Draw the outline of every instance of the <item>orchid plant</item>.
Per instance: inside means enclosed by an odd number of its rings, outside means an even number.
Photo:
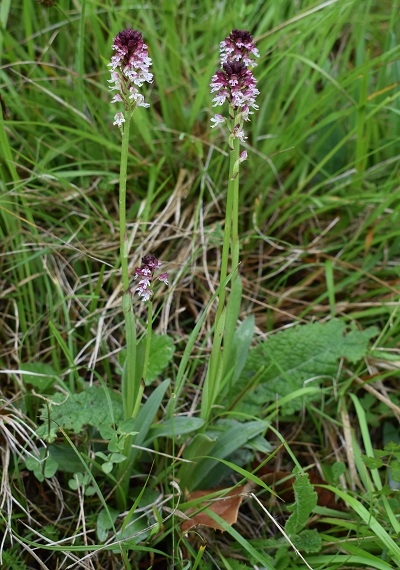
[[[111,70],[110,89],[114,93],[111,103],[122,103],[125,109],[115,114],[113,124],[121,130],[122,137],[119,184],[120,246],[120,260],[123,292],[122,305],[125,320],[127,357],[124,366],[122,384],[122,396],[125,420],[135,419],[139,412],[143,394],[150,353],[152,326],[152,298],[155,280],[168,284],[168,277],[165,272],[155,277],[155,271],[162,265],[153,254],[144,256],[141,267],[135,269],[133,281],[130,285],[128,260],[129,254],[129,244],[126,223],[126,201],[127,171],[130,125],[133,114],[137,107],[149,107],[149,103],[145,102],[144,95],[138,90],[146,83],[151,83],[154,77],[149,71],[152,61],[148,54],[148,49],[139,30],[125,29],[116,35],[112,47],[115,53],[108,64]],[[133,297],[135,293],[148,305],[147,335],[145,342],[144,358],[140,358],[137,349],[136,322],[133,308]],[[126,488],[129,481],[131,464],[120,463],[118,475],[120,483],[117,492],[121,505],[126,499]],[[124,446],[124,455],[129,458],[131,451],[131,437],[127,437]],[[139,278],[137,288],[132,283]]]
[[[258,107],[255,100],[259,92],[256,87],[257,81],[252,72],[256,64],[255,58],[260,56],[250,32],[234,28],[227,38],[220,43],[220,61],[221,67],[211,79],[211,93],[215,94],[213,101],[215,107],[223,106],[228,102],[228,113],[224,115],[217,113],[211,120],[213,129],[219,125],[226,125],[228,132],[227,141],[230,152],[229,178],[225,217],[224,236],[220,276],[220,289],[211,356],[202,399],[201,414],[202,419],[208,419],[226,375],[226,368],[231,361],[231,343],[234,334],[226,325],[226,285],[229,280],[228,271],[232,272],[232,297],[241,297],[241,282],[238,274],[239,266],[239,250],[240,246],[238,230],[239,208],[239,176],[240,164],[248,158],[246,150],[240,151],[240,146],[246,139],[244,124]],[[239,303],[234,299],[236,306]]]

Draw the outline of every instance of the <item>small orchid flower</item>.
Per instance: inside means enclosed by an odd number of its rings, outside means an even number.
[[[123,123],[125,122],[125,118],[123,113],[121,112],[119,112],[115,115],[113,124],[116,125],[121,128]]]
[[[159,269],[162,265],[154,255],[147,255],[142,258],[142,263],[141,267],[136,268],[134,274],[134,280],[140,278],[138,285],[135,291],[144,301],[149,301],[153,294],[154,281],[160,281],[167,285],[169,284],[168,279],[168,273],[163,273],[154,276],[155,270]]]

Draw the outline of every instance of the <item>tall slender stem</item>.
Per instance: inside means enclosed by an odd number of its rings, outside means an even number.
[[[143,380],[146,381],[148,366],[150,355],[151,342],[152,336],[152,330],[153,310],[152,303],[150,299],[148,302],[148,312],[147,331],[146,340],[145,353],[143,369]]]
[[[120,258],[122,273],[122,282],[123,290],[126,291],[129,286],[128,263],[128,240],[126,234],[126,195],[127,169],[129,145],[129,140],[130,124],[133,111],[130,110],[126,112],[122,141],[120,169],[119,192],[120,237]]]
[[[239,264],[239,249],[240,251],[239,240],[238,224],[239,218],[239,170],[234,171],[236,165],[238,164],[240,147],[240,143],[239,139],[234,139],[233,144],[233,149],[230,156],[230,164],[228,192],[232,194],[232,214],[231,237],[231,271],[235,270]]]
[[[238,227],[239,205],[239,161],[240,141],[237,137],[230,141],[231,145],[228,189],[225,218],[224,235],[221,264],[220,279],[220,284],[224,283],[228,277],[229,265],[229,256],[231,252],[231,272],[236,269],[239,263],[239,242]],[[219,393],[223,370],[223,359],[221,353],[222,344],[225,352],[230,353],[229,341],[226,345],[227,339],[231,338],[231,332],[225,330],[226,310],[225,312],[227,294],[224,286],[219,293],[212,350],[210,358],[208,371],[204,387],[201,409],[201,419],[208,420],[213,405]],[[233,279],[238,279],[237,274]]]
[[[143,366],[143,370],[137,388],[135,395],[135,402],[134,407],[132,413],[132,417],[135,419],[139,411],[146,383],[146,379],[150,354],[151,343],[152,333],[152,303],[149,299],[148,304],[148,314],[147,333],[145,341],[145,350]]]
[[[224,239],[222,253],[220,277],[220,283],[224,282],[228,275],[229,259],[229,251],[231,250],[232,256],[231,271],[238,267],[239,259],[238,213],[239,204],[239,175],[234,176],[234,167],[239,158],[240,142],[237,138],[233,140],[233,149],[230,153],[229,177],[227,198],[225,218],[224,235]],[[219,295],[216,318],[217,323],[224,308],[226,297],[226,292],[224,288]]]
[[[122,140],[120,170],[119,200],[120,218],[120,259],[122,275],[122,286],[124,290],[122,304],[125,322],[127,353],[127,357],[124,369],[122,392],[123,394],[124,414],[126,418],[131,417],[135,406],[136,397],[139,390],[136,384],[136,375],[135,371],[136,365],[136,326],[131,297],[129,290],[128,258],[129,254],[128,247],[128,241],[126,233],[126,201],[127,169],[129,145],[129,138],[130,124],[133,111],[129,109],[126,113]]]

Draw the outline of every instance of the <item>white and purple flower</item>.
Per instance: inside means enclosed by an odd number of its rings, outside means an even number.
[[[221,64],[232,61],[240,62],[241,60],[250,69],[257,65],[254,58],[259,57],[259,52],[255,45],[252,35],[247,31],[243,30],[233,29],[229,36],[225,40],[220,43],[220,52]]]
[[[215,94],[213,101],[213,107],[224,105],[227,101],[230,108],[229,119],[235,119],[235,124],[230,129],[230,139],[238,138],[242,142],[246,139],[243,128],[243,121],[250,121],[249,115],[253,114],[253,110],[259,110],[255,100],[260,91],[256,87],[257,82],[251,70],[256,66],[255,57],[259,57],[259,53],[254,43],[253,38],[248,31],[234,29],[231,33],[220,45],[221,67],[211,79],[211,93]],[[227,121],[229,127],[229,121],[222,114],[216,114],[211,120],[213,128]]]
[[[253,113],[248,109],[252,108],[256,110],[259,109],[255,102],[256,96],[260,93],[256,87],[256,80],[251,72],[243,62],[225,62],[212,78],[211,85],[211,93],[217,93],[213,100],[215,106],[223,105],[226,100],[235,112],[242,112],[244,120],[249,120],[248,115]]]
[[[117,34],[112,45],[112,49],[116,51],[108,65],[111,69],[110,90],[118,92],[113,96],[111,103],[124,102],[126,112],[139,106],[146,107],[150,105],[144,101],[144,96],[138,92],[138,87],[142,87],[145,82],[151,83],[154,77],[149,71],[152,61],[148,54],[148,50],[147,46],[143,41],[142,35],[138,30],[126,29]],[[119,116],[118,112],[114,119],[114,124],[121,127],[123,122]]]
[[[155,271],[160,268],[162,264],[157,259],[154,255],[147,255],[142,258],[142,266],[136,268],[134,274],[134,280],[139,279],[138,285],[134,291],[145,301],[149,301],[153,294],[154,281],[160,281],[166,285],[169,285],[167,273],[162,273],[158,275],[155,275]]]

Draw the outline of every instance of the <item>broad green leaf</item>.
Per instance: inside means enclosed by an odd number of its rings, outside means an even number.
[[[261,453],[268,454],[272,452],[273,448],[273,447],[264,437],[260,435],[261,436],[257,436],[250,440],[245,444],[245,447]]]
[[[153,334],[151,338],[149,362],[145,381],[146,385],[151,384],[165,369],[172,360],[175,350],[173,339],[167,335],[159,335]]]
[[[244,367],[247,360],[250,346],[253,339],[254,333],[255,319],[254,315],[251,315],[242,322],[235,332],[233,343],[236,355],[235,362],[235,369],[233,377],[233,384],[238,379]]]
[[[307,553],[316,553],[321,551],[322,545],[322,541],[320,535],[316,529],[306,529],[299,534],[291,535],[291,539],[295,545],[298,549]]]
[[[206,434],[197,434],[184,450],[184,459],[191,462],[186,463],[182,463],[179,473],[178,479],[180,480],[182,488],[187,488],[189,491],[195,488],[193,481],[196,476],[198,468],[199,457],[207,456],[215,443],[215,439]]]
[[[131,523],[122,530],[118,531],[114,539],[122,542],[124,549],[131,550],[136,550],[137,544],[146,540],[150,533],[149,525],[146,518],[141,517]],[[120,547],[119,545],[111,549],[115,552],[120,553]]]
[[[156,415],[159,411],[162,402],[166,391],[169,386],[170,382],[169,380],[164,380],[151,394],[145,404],[141,408],[136,419],[135,420],[134,429],[137,433],[134,440],[134,445],[141,446],[145,440]],[[138,449],[132,448],[130,459],[132,462],[138,453]]]
[[[99,513],[97,519],[96,530],[97,536],[100,542],[105,542],[108,536],[109,532],[112,528],[113,524],[119,515],[119,511],[110,507],[108,512],[103,508]]]
[[[103,388],[96,386],[89,386],[83,391],[66,397],[64,394],[57,393],[52,398],[53,404],[49,404],[50,412],[50,422],[48,416],[48,406],[43,406],[40,411],[40,418],[44,423],[37,429],[39,437],[52,441],[56,438],[57,433],[60,428],[80,433],[85,425],[90,425],[100,430],[105,425],[111,424],[112,420],[112,416],[109,406],[109,401]],[[123,412],[121,398],[113,392],[109,391],[110,400],[113,408],[113,416],[115,421],[119,421],[122,417]]]
[[[225,459],[244,446],[251,440],[264,432],[267,428],[267,423],[260,421],[254,421],[243,423],[235,421],[220,422],[221,428],[221,433],[214,431],[210,433],[216,440],[214,445],[207,454],[210,457],[200,459],[189,483],[189,489],[202,488],[212,488],[217,485],[222,473],[225,472],[225,466],[219,462],[219,459]]]
[[[45,392],[52,386],[58,378],[58,375],[52,366],[38,362],[22,364],[21,369],[23,372],[22,379],[25,386],[30,385],[34,386],[40,393]]]
[[[249,385],[256,374],[261,372],[255,387],[247,392],[239,406],[240,410],[256,415],[260,413],[260,409],[269,403],[276,401],[276,396],[282,399],[305,387],[318,387],[322,381],[332,382],[337,375],[339,360],[344,357],[355,363],[366,355],[369,339],[379,333],[374,326],[362,331],[354,330],[346,333],[346,323],[338,318],[325,323],[313,323],[297,326],[274,334],[254,349],[250,350],[244,370],[239,381],[235,386],[235,396],[228,399],[233,403],[238,394]],[[287,401],[284,408],[285,414],[291,414],[302,407],[303,398]],[[318,396],[318,391],[307,395],[308,400],[315,400]]]
[[[68,473],[76,473],[82,469],[82,463],[78,459],[76,455],[73,450],[68,444],[63,443],[61,444],[51,444],[48,449],[51,456],[57,461],[59,470]]]
[[[133,435],[135,434],[134,429],[135,421],[132,417],[127,419],[123,420],[118,426],[117,430],[119,434],[128,435]]]
[[[43,482],[45,478],[50,478],[54,476],[58,468],[58,462],[50,453],[46,448],[40,448],[38,458],[31,456],[27,456],[25,462],[27,469],[33,472],[38,481]]]
[[[158,437],[174,437],[199,430],[204,424],[204,420],[200,418],[194,417],[177,416],[166,420],[152,426],[149,435],[149,441]]]

